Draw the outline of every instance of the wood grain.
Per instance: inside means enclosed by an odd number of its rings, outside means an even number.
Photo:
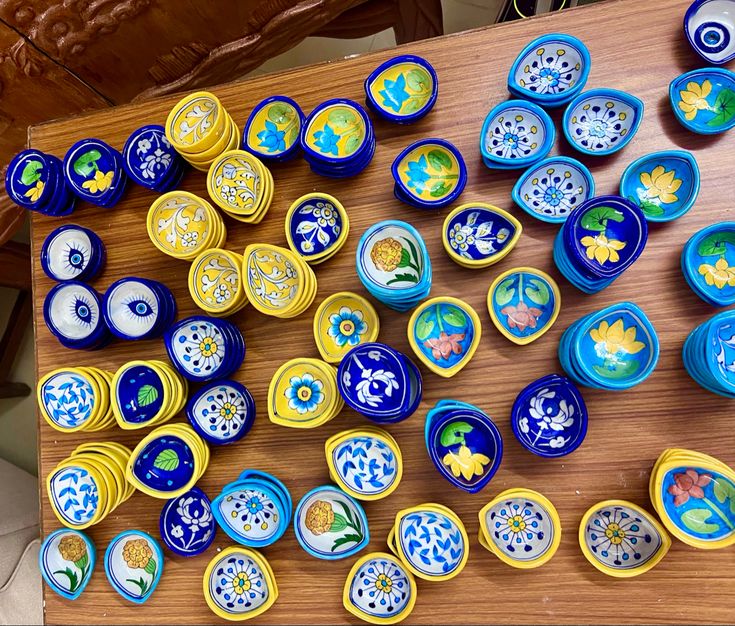
[[[730,622],[734,621],[735,550],[698,551],[677,541],[661,564],[640,578],[625,581],[604,577],[583,558],[577,543],[578,522],[586,508],[605,498],[627,498],[651,510],[646,490],[651,466],[664,447],[684,446],[710,453],[733,466],[732,425],[735,403],[701,390],[684,372],[679,354],[687,332],[715,312],[688,289],[679,269],[679,253],[688,236],[703,226],[732,216],[732,158],[735,134],[707,138],[686,132],[673,117],[666,93],[671,78],[700,64],[682,35],[681,22],[688,0],[616,0],[558,15],[493,27],[403,47],[430,60],[440,76],[440,97],[432,114],[409,128],[376,121],[377,153],[365,173],[344,182],[314,176],[302,160],[273,168],[276,192],[268,217],[257,227],[229,223],[228,248],[241,252],[247,243],[261,241],[285,245],[283,219],[290,202],[304,193],[320,190],[337,196],[349,211],[352,231],[342,252],[316,270],[320,287],[316,303],[300,319],[283,321],[262,316],[249,307],[234,317],[248,341],[246,362],[235,377],[250,387],[260,411],[254,429],[239,445],[213,451],[212,465],[199,484],[212,496],[246,466],[271,471],[284,480],[296,500],[310,488],[329,481],[322,444],[330,434],[365,422],[348,409],[326,426],[303,433],[271,425],[264,412],[268,381],[279,365],[292,356],[318,356],[311,332],[312,315],[319,301],[336,290],[351,289],[364,294],[354,269],[354,251],[361,232],[377,220],[395,216],[412,222],[424,236],[435,267],[433,293],[465,298],[480,314],[485,331],[473,361],[456,378],[445,380],[424,370],[425,398],[414,417],[388,428],[402,447],[406,474],[398,490],[387,499],[366,504],[372,538],[369,550],[386,550],[385,538],[397,510],[429,500],[451,506],[463,518],[472,541],[470,560],[461,577],[435,585],[419,581],[419,597],[410,623],[567,622]],[[652,227],[647,248],[637,263],[607,290],[584,297],[561,278],[550,257],[554,227],[529,218],[511,203],[510,190],[519,173],[490,172],[480,164],[477,139],[485,112],[506,97],[506,73],[517,52],[533,37],[553,30],[575,34],[588,43],[593,61],[588,86],[626,89],[645,101],[646,111],[641,129],[630,145],[613,157],[583,159],[593,170],[600,194],[615,192],[624,166],[644,153],[667,148],[692,149],[702,170],[702,189],[694,210],[673,224]],[[561,331],[582,315],[622,299],[635,301],[649,314],[663,345],[658,369],[643,385],[622,393],[583,390],[591,415],[587,440],[568,458],[546,461],[527,452],[514,440],[508,421],[515,394],[535,378],[560,369],[555,353]],[[516,249],[497,266],[479,271],[461,269],[449,260],[440,243],[440,227],[448,209],[422,213],[394,200],[389,169],[393,158],[409,141],[432,136],[447,138],[460,148],[468,164],[469,183],[460,201],[481,200],[509,209],[523,221],[524,233]],[[82,598],[70,604],[46,589],[46,620],[51,623],[191,623],[216,621],[202,599],[201,575],[215,548],[191,560],[167,555],[162,582],[148,603],[140,607],[127,603],[111,590],[99,566]],[[422,443],[423,419],[430,406],[449,396],[477,404],[495,419],[506,441],[505,458],[495,478],[482,493],[469,496],[450,486],[433,468]],[[554,502],[562,518],[564,534],[558,554],[539,571],[515,571],[479,547],[477,511],[499,491],[519,486],[540,490]],[[72,220],[97,231],[108,247],[108,266],[94,284],[100,291],[122,275],[162,279],[175,292],[182,317],[196,312],[185,285],[189,264],[164,257],[148,242],[144,222],[153,194],[136,187],[111,211],[82,205]],[[256,621],[263,623],[355,623],[341,606],[342,585],[353,560],[324,563],[302,552],[291,532],[264,552],[275,570],[281,595],[273,608]],[[525,348],[511,344],[493,328],[485,307],[486,289],[501,271],[517,265],[532,265],[551,273],[560,283],[564,302],[557,324],[543,338]],[[214,89],[239,125],[257,101],[276,92],[292,96],[308,111],[327,97],[342,96],[363,100],[362,81],[369,71],[394,52],[380,53],[259,78]],[[162,122],[176,98],[168,98],[33,128],[32,145],[61,156],[72,141],[95,135],[120,148],[131,131],[143,123]],[[95,365],[113,369],[132,358],[166,358],[162,341],[117,342],[98,354],[63,350],[42,323],[42,301],[51,284],[34,261],[36,342],[38,374],[63,365]],[[101,555],[111,537],[126,527],[157,533],[161,502],[139,493],[90,533]],[[41,477],[89,435],[62,436],[40,423]],[[379,339],[407,352],[406,319],[378,304],[382,325]],[[34,257],[58,220],[33,216]],[[185,190],[205,194],[204,176],[193,172],[183,181]],[[59,527],[42,494],[43,533]],[[141,436],[112,431],[106,437],[132,445]],[[223,547],[231,543],[220,531],[214,546]],[[555,152],[572,152],[560,137]]]

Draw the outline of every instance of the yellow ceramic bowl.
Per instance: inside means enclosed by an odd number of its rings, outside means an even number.
[[[318,264],[334,256],[343,246],[347,239],[349,231],[349,217],[342,204],[333,196],[320,192],[303,195],[293,202],[287,212],[285,220],[285,232],[288,244],[292,251],[303,257],[306,262],[312,264]],[[325,247],[321,252],[311,253],[318,247]],[[335,226],[339,226],[339,232],[335,237],[334,230]]]
[[[189,290],[195,304],[204,311],[215,314],[229,314],[240,308],[247,302],[241,274],[243,261],[242,256],[227,250],[216,248],[212,248],[202,252],[193,262],[189,272],[188,279]]]
[[[210,197],[217,205],[231,213],[246,216],[256,214],[264,199],[268,195],[270,180],[265,174],[266,168],[258,158],[248,152],[236,149],[222,153],[212,163],[208,171],[207,180],[207,187]]]
[[[228,129],[228,121],[226,112],[219,100],[214,94],[200,90],[184,97],[173,107],[167,118],[165,126],[165,133],[167,138],[177,151],[183,151],[188,153],[205,151],[213,146],[217,141]]]
[[[314,315],[313,330],[316,345],[323,359],[331,363],[339,363],[349,350],[362,343],[373,342],[377,340],[380,328],[380,320],[377,312],[370,302],[360,295],[346,291],[333,294],[322,301]]]
[[[49,372],[38,381],[36,395],[40,413],[48,424],[55,430],[61,432],[74,432],[89,430],[97,424],[106,413],[109,406],[109,387],[106,382],[100,385],[100,380],[85,368],[64,367]],[[47,405],[51,408],[67,394],[62,390],[60,394],[55,386],[53,389],[44,389],[50,380],[59,375],[60,384],[70,384],[69,376],[74,376],[84,380],[92,391],[94,399],[89,416],[86,420],[74,426],[62,426],[49,415]]]
[[[208,167],[217,157],[228,149],[235,139],[237,132],[237,128],[230,116],[226,114],[225,119],[226,128],[222,135],[218,137],[215,143],[210,147],[205,150],[197,151],[179,150],[179,153],[192,165],[197,166]]]
[[[368,134],[365,122],[360,113],[353,106],[343,102],[337,102],[324,107],[308,119],[308,125],[304,135],[307,147],[317,155],[324,155],[328,158],[338,162],[344,159],[351,157],[363,147]],[[323,132],[330,135],[330,130],[337,138],[333,145],[337,153],[331,152],[326,155],[317,143]]]

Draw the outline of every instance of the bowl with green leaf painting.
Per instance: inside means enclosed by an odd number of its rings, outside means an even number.
[[[367,103],[371,110],[388,121],[404,124],[413,122],[425,116],[434,106],[438,93],[438,83],[437,76],[431,64],[423,58],[413,55],[399,55],[379,65],[367,78],[364,85]]]
[[[672,108],[676,117],[685,128],[698,134],[717,134],[735,128],[735,73],[723,68],[701,68],[682,74],[670,83],[669,96]]]
[[[735,222],[731,221],[713,224],[695,233],[684,246],[681,259],[682,269],[687,282],[698,296],[713,306],[728,306],[735,303]]]
[[[454,145],[442,139],[430,138],[418,141],[408,146],[397,156],[392,165],[392,173],[394,180],[394,194],[396,198],[417,208],[428,209],[440,208],[448,205],[458,198],[464,189],[467,181],[467,170],[462,155]]]
[[[318,105],[309,115],[302,126],[300,137],[300,144],[305,153],[307,161],[322,165],[348,167],[351,163],[360,161],[370,149],[374,138],[371,122],[364,108],[356,102],[346,99],[337,98],[328,100]]]
[[[306,117],[299,106],[293,99],[280,95],[276,95],[262,100],[252,111],[246,123],[243,135],[242,148],[265,160],[282,161],[292,158],[299,150],[299,136]]]

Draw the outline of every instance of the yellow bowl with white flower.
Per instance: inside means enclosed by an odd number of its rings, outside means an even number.
[[[167,118],[165,125],[165,133],[167,138],[177,151],[183,154],[198,154],[212,148],[223,136],[227,137],[229,126],[228,114],[217,97],[210,92],[200,91],[185,95],[172,109]]]
[[[248,302],[243,284],[242,275],[243,256],[236,253],[219,248],[212,248],[202,252],[192,263],[188,277],[188,282],[190,294],[194,302],[199,308],[216,317],[222,317],[230,315],[242,309]]]
[[[334,197],[328,194],[318,192],[304,195],[292,203],[285,217],[285,233],[289,247],[297,254],[301,255],[309,264],[315,265],[323,262],[335,255],[345,243],[349,232],[349,217],[343,205]]]
[[[376,341],[380,330],[380,321],[377,311],[367,299],[357,294],[345,291],[333,294],[324,299],[317,309],[313,322],[313,331],[316,344],[321,355],[324,360],[331,363],[339,363],[346,354],[357,345]]]
[[[263,166],[262,191],[259,197],[259,203],[255,206],[245,212],[239,210],[235,210],[219,205],[223,212],[233,219],[240,222],[250,224],[257,224],[261,222],[267,213],[273,198],[274,192],[274,186],[273,177],[270,171],[267,167]]]
[[[207,178],[207,190],[213,202],[228,213],[246,217],[257,214],[272,185],[272,179],[266,175],[267,169],[259,159],[250,153],[239,149],[224,152],[214,159],[208,171]]]

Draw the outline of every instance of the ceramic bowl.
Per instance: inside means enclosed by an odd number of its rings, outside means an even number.
[[[438,94],[438,81],[436,73],[430,63],[421,57],[413,55],[398,55],[379,65],[365,80],[364,87],[368,106],[380,116],[389,121],[404,124],[413,122],[423,117],[434,107]]]
[[[136,129],[127,139],[122,151],[123,163],[126,174],[137,184],[160,193],[168,191],[178,185],[187,168],[184,161],[166,137],[164,126],[149,124]]]
[[[163,372],[150,363],[143,361],[131,361],[120,367],[113,377],[111,385],[113,410],[121,427],[126,429],[141,428],[161,421],[170,408],[172,400],[173,390],[169,385]]]
[[[66,224],[56,229],[49,234],[44,241],[40,256],[41,266],[45,274],[53,280],[61,282],[71,280],[90,281],[97,275],[104,265],[106,257],[106,252],[103,242],[95,232],[86,228],[73,224]]]
[[[370,623],[387,625],[397,623],[409,616],[416,602],[417,588],[413,575],[395,556],[386,553],[374,552],[364,556],[357,560],[347,576],[343,592],[343,605],[348,612],[362,620]]]
[[[285,231],[289,247],[296,253],[302,256],[308,263],[317,264],[336,254],[346,241],[349,231],[349,218],[342,204],[331,195],[316,192],[304,195],[291,204],[285,219]]]
[[[484,162],[509,168],[519,168],[526,167],[546,157],[553,146],[556,132],[553,122],[546,112],[537,105],[524,100],[509,100],[498,105],[489,112],[484,121],[480,137],[480,149]]]
[[[243,259],[242,255],[220,248],[212,248],[202,251],[193,261],[188,276],[188,282],[189,292],[195,304],[204,311],[218,317],[226,317],[242,309],[248,302],[244,289],[242,273]]]
[[[62,528],[51,533],[44,540],[39,551],[39,566],[43,579],[52,590],[66,599],[74,600],[83,592],[90,580],[95,567],[96,557],[96,550],[94,544],[84,533],[70,529]]]
[[[695,233],[686,244],[682,253],[681,265],[687,281],[697,295],[710,304],[717,306],[728,306],[735,303],[735,222],[721,222],[709,226]]]
[[[579,541],[582,552],[590,563],[600,571],[610,576],[621,578],[633,577],[647,572],[662,560],[671,546],[671,541],[666,531],[654,517],[638,506],[625,500],[607,500],[594,505],[583,515],[579,528]]]
[[[126,530],[114,537],[106,549],[104,560],[105,571],[110,585],[125,599],[138,604],[144,603],[153,593],[161,578],[164,567],[164,555],[157,541],[145,532],[137,530]]]
[[[684,30],[688,40],[694,50],[709,64],[724,64],[735,58],[735,2],[731,0],[695,0],[688,8],[684,18]]]
[[[521,175],[512,191],[512,198],[517,205],[533,217],[549,223],[564,223],[572,210],[594,196],[595,186],[593,177],[589,169],[576,159],[560,156],[551,156],[534,165]]]
[[[314,316],[313,329],[316,345],[323,359],[330,363],[339,363],[346,353],[354,347],[363,343],[376,341],[378,337],[380,326],[379,316],[372,304],[366,299],[352,292],[338,292],[324,299],[318,308]]]
[[[73,211],[76,199],[66,182],[63,170],[63,163],[56,157],[31,148],[19,152],[9,162],[5,176],[5,186],[6,192],[12,201],[26,209],[50,215],[67,215]]]
[[[551,33],[534,39],[520,53],[511,66],[508,78],[508,89],[513,95],[530,100],[542,106],[555,107],[566,103],[581,91],[586,83],[591,65],[590,55],[585,45],[577,38],[565,34]]]
[[[110,337],[109,330],[104,322],[102,311],[101,296],[92,287],[77,281],[68,281],[55,285],[45,296],[43,308],[44,320],[49,330],[65,347],[77,349],[96,349],[107,344]]]
[[[463,191],[467,181],[467,169],[462,155],[454,145],[443,139],[430,138],[420,140],[409,145],[394,160],[391,169],[395,185],[395,194],[397,198],[419,208],[431,209],[444,207],[456,200]]]
[[[302,127],[300,138],[300,144],[308,160],[313,160],[321,164],[337,166],[354,163],[355,159],[360,159],[372,142],[372,124],[363,107],[352,100],[336,98],[325,101],[312,110]]]
[[[133,340],[148,339],[159,336],[173,323],[177,312],[176,300],[167,286],[160,282],[131,276],[120,279],[112,283],[105,292],[102,307],[102,314],[111,333],[122,340]]]
[[[270,181],[266,173],[265,167],[259,159],[251,153],[241,150],[231,150],[220,154],[213,162],[207,173],[207,187],[209,195],[213,202],[226,211],[243,216],[250,216],[259,212],[260,207],[269,203]]]
[[[214,540],[216,533],[216,525],[212,513],[210,500],[201,489],[195,487],[184,494],[167,502],[162,509],[159,520],[160,535],[165,545],[173,552],[181,556],[195,556],[207,550]]]
[[[203,590],[205,601],[214,614],[222,618],[231,621],[242,621],[256,617],[269,609],[275,602],[278,596],[278,590],[273,572],[267,560],[259,552],[236,546],[230,546],[221,551],[209,562],[203,577]]]
[[[37,387],[37,398],[39,407],[43,416],[52,427],[63,432],[74,432],[84,429],[87,424],[99,410],[99,405],[104,402],[101,389],[93,377],[83,371],[67,368],[61,368],[45,374],[39,381]],[[107,397],[109,405],[109,385],[107,385]]]
[[[63,463],[48,475],[46,480],[47,492],[52,509],[58,520],[65,526],[81,530],[98,522],[102,516],[107,500],[105,484],[101,475],[87,464],[72,461],[67,463]]]
[[[251,112],[245,125],[243,136],[243,149],[253,153],[262,158],[277,161],[282,161],[292,158],[299,151],[299,136],[305,117],[299,105],[293,99],[280,95],[276,95],[262,100]]]
[[[124,169],[122,155],[108,144],[98,139],[90,138],[78,141],[71,146],[65,155],[63,164],[66,181],[71,191],[80,199],[100,207],[107,208],[114,206],[120,199],[127,185],[128,179]]]
[[[150,434],[137,446],[131,461],[132,472],[140,484],[152,491],[166,493],[171,492],[188,491],[193,485],[197,478],[196,455],[187,441],[179,437],[164,435],[150,437]]]
[[[249,390],[237,381],[224,379],[212,382],[199,389],[189,400],[186,407],[186,415],[195,431],[208,442],[215,445],[231,444],[240,440],[248,433],[254,422],[256,414],[255,402]]]
[[[566,138],[573,147],[584,154],[601,156],[611,154],[621,149],[630,142],[636,133],[643,118],[644,106],[642,101],[636,97],[621,91],[603,88],[589,90],[581,93],[570,102],[565,111],[562,126]]]
[[[672,108],[677,119],[685,128],[696,133],[708,135],[724,132],[735,127],[735,73],[723,68],[701,68],[685,73],[676,78],[670,83],[669,94]]]
[[[542,566],[554,556],[560,544],[562,532],[560,517],[554,505],[543,495],[533,490],[514,488],[502,492],[482,508],[478,513],[480,522],[479,543],[506,564],[519,569],[532,569]]]
[[[203,153],[214,146],[229,130],[227,114],[217,97],[209,92],[201,91],[186,95],[175,105],[169,114],[164,126],[167,139],[181,153]]]

